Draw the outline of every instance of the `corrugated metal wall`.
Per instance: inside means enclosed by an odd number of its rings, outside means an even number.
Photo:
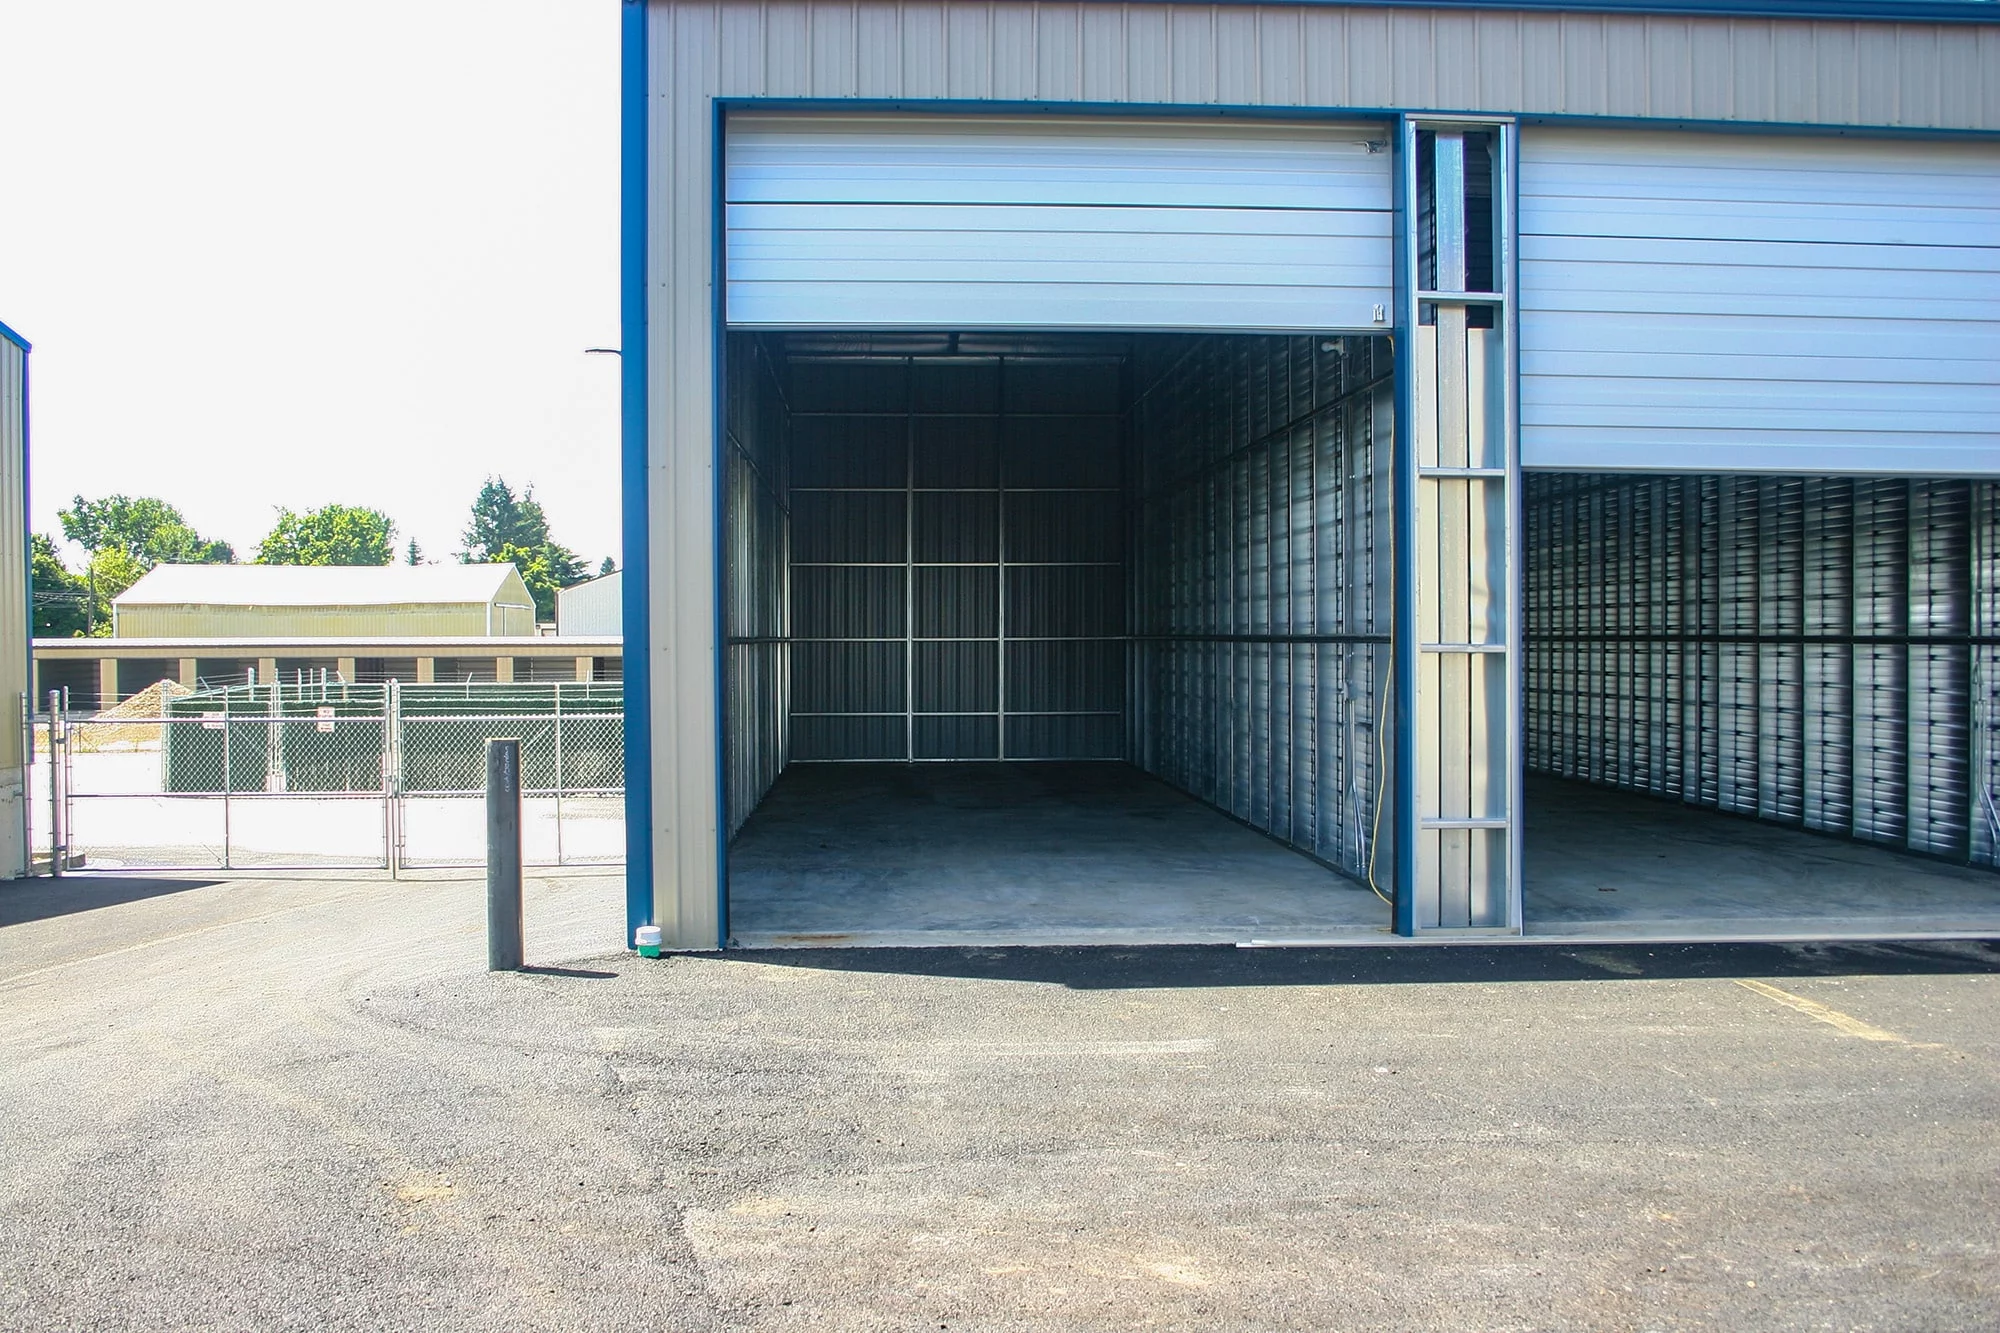
[[[117,608],[116,631],[119,638],[272,638],[305,637],[334,639],[533,636],[536,632],[534,608],[524,586],[517,592],[503,591],[491,607],[484,603],[299,607],[262,607],[199,605],[136,605]]]
[[[792,706],[792,758],[800,760],[1095,759],[1124,755],[1125,575],[1121,519],[1122,359],[1115,354],[1048,356],[965,354],[944,357],[791,359],[786,380],[792,434],[790,587],[796,690]]]
[[[928,98],[1339,107],[2000,130],[2000,29],[1988,26],[1636,13],[1421,9],[1307,4],[1033,3],[1028,0],[881,0],[720,0],[654,3],[655,66],[735,96]]]
[[[1351,874],[1365,875],[1386,756],[1380,716],[1389,667],[1391,356],[1386,338],[1216,337],[1194,340],[1142,339],[1133,427],[1142,464],[1139,541],[1136,763],[1191,793]],[[1377,879],[1389,883],[1391,853],[1385,838]]]
[[[623,631],[623,572],[614,572],[557,591],[555,613],[558,636],[621,636]]]
[[[1635,478],[1532,474],[1527,499],[1526,763],[1535,769],[1868,841],[1993,865],[1997,831],[1991,804],[2000,773],[2000,485],[1969,481],[1695,475]]]
[[[730,834],[739,829],[787,764],[791,681],[787,583],[791,534],[789,465],[791,432],[777,360],[767,340],[738,334],[730,337],[726,359],[726,414],[724,495],[726,680],[725,813]]]

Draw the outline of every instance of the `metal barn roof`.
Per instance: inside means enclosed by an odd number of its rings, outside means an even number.
[[[113,601],[117,606],[190,605],[296,607],[488,603],[518,574],[512,563],[372,566],[160,565]]]

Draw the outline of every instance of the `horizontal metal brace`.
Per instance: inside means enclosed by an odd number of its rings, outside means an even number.
[[[1386,645],[1392,641],[1387,634],[1216,634],[1190,633],[1137,634],[1129,636],[1133,640],[1146,642],[1219,643],[1321,645],[1357,644],[1368,645]]]
[[[1505,479],[1509,472],[1504,468],[1485,468],[1473,467],[1459,468],[1419,466],[1417,473],[1418,478],[1468,478]]]
[[[1421,303],[1493,306],[1505,306],[1507,297],[1502,293],[1427,291],[1419,291],[1414,298]]]
[[[1504,654],[1507,650],[1507,645],[1503,643],[1425,643],[1419,645],[1420,651],[1428,653],[1447,654]]]
[[[1426,817],[1419,819],[1420,827],[1426,829],[1486,829],[1505,830],[1510,827],[1511,821],[1505,817],[1491,818],[1441,818]]]
[[[1682,632],[1678,631],[1535,631],[1523,636],[1529,646],[1553,644],[1586,646],[1604,644],[1647,646],[1762,646],[1806,648],[1923,647],[1940,648],[2000,646],[2000,636],[1942,632],[1934,635],[1898,634],[1853,635],[1847,634]]]

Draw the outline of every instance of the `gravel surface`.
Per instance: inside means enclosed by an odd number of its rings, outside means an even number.
[[[610,876],[537,881],[529,895],[530,973],[484,973],[482,885],[466,879],[141,880],[108,876],[0,887],[0,1328],[424,1329],[1984,1329],[2000,1325],[1999,947],[1982,945],[1246,950],[1201,948],[788,952],[643,961],[616,951],[622,884]]]

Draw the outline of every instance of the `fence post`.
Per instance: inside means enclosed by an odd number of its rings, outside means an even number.
[[[62,716],[61,711],[62,697],[59,691],[52,690],[49,694],[49,790],[51,827],[51,876],[60,878],[63,873],[66,860],[66,833],[60,775],[62,766],[60,753]]]
[[[385,864],[393,879],[399,877],[401,867],[400,846],[401,841],[400,812],[401,800],[399,775],[400,760],[397,752],[399,740],[399,680],[392,678],[383,687],[382,785],[384,800]]]
[[[223,694],[222,725],[223,750],[222,767],[222,810],[223,824],[222,857],[224,870],[232,869],[232,853],[231,848],[232,826],[231,792],[233,784],[232,734],[234,723],[230,708],[230,697],[226,689]]]
[[[521,845],[520,740],[491,738],[487,739],[487,822],[488,970],[519,970],[524,964]]]
[[[563,837],[563,752],[561,703],[562,683],[557,681],[554,685],[554,739],[555,785],[554,805],[555,821],[556,861],[559,867],[565,864]]]

